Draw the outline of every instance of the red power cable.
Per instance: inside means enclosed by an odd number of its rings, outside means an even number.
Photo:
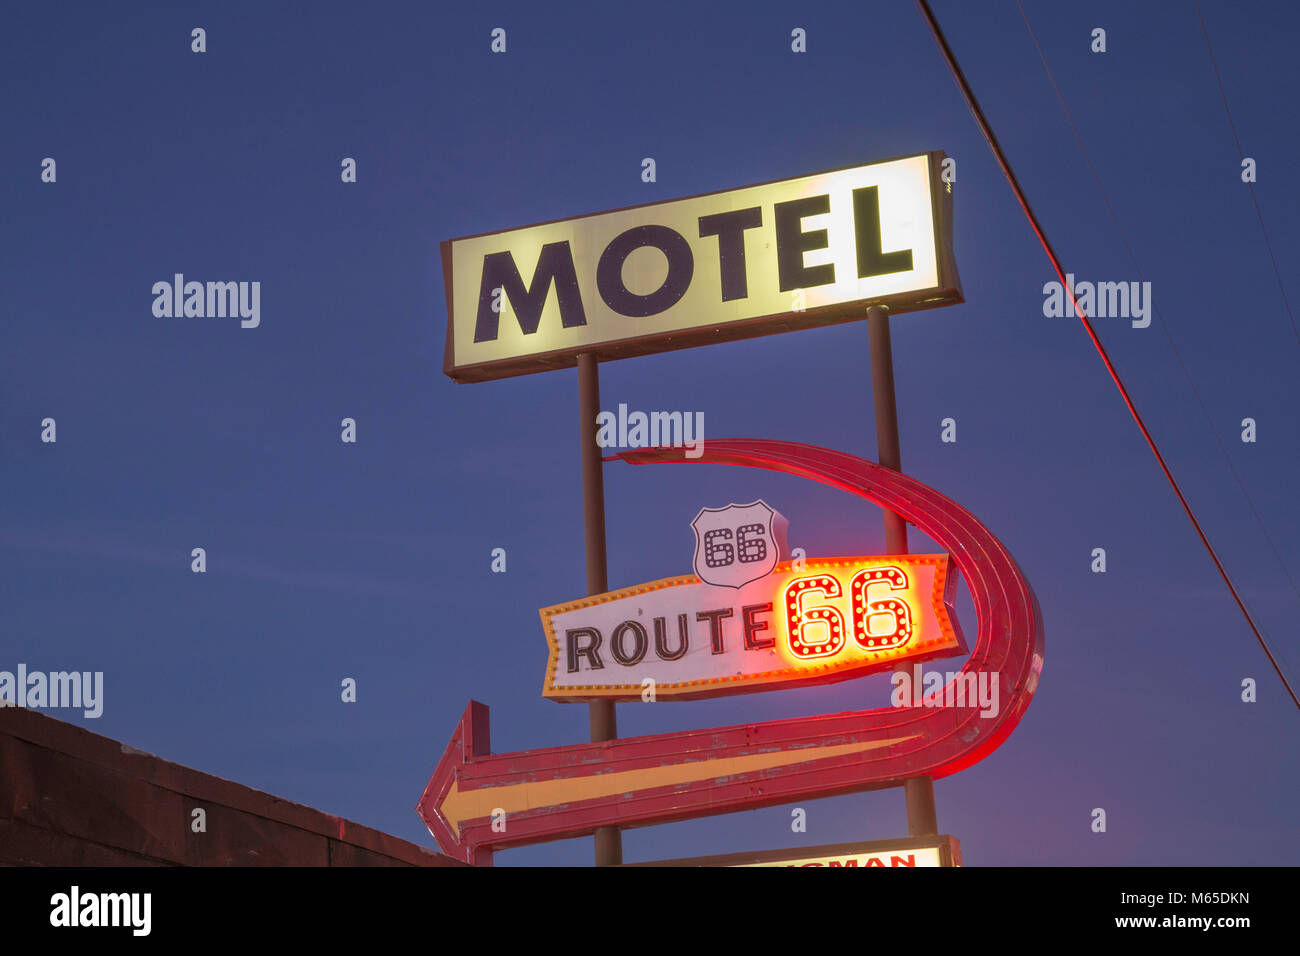
[[[916,1],[975,120],[1058,276],[1062,287],[1068,294],[1076,312],[1147,443],[1238,607],[1296,707],[1300,711],[1300,701],[1267,645],[1264,638],[1180,488],[1088,317],[1080,307],[1066,280],[1066,274],[1031,206],[947,41],[927,0]]]
[[[1272,553],[1295,596],[1300,600],[1300,588],[1291,574],[1244,481],[1237,470],[1207,407],[1164,319],[1159,305],[1153,301],[1152,309],[1194,396],[1218,448]],[[1020,13],[1058,101],[1126,251],[1140,281],[1144,281],[1145,277],[1090,155],[1036,35],[1020,0],[1016,0]]]

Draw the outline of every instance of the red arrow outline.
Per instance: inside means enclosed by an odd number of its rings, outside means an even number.
[[[981,718],[978,706],[926,708],[893,707],[573,745],[497,755],[489,754],[488,708],[471,701],[415,809],[445,852],[468,862],[488,863],[493,850],[585,835],[602,826],[640,826],[899,785],[911,776],[943,777],[968,767],[995,750],[1017,725],[1036,688],[1043,661],[1043,624],[1036,597],[1012,556],[990,530],[961,506],[915,479],[851,455],[810,445],[766,440],[708,440],[701,458],[687,458],[683,448],[659,447],[626,452],[617,456],[632,464],[675,463],[724,464],[767,469],[809,478],[892,509],[949,552],[972,593],[978,621],[977,643],[961,672],[997,672],[1001,699],[997,715]],[[619,774],[680,767],[680,782],[507,812],[504,832],[494,832],[487,814],[458,822],[444,819],[440,809],[455,785],[457,797],[494,787],[514,805],[531,789],[563,789],[560,781]],[[781,765],[731,772],[742,761],[764,760],[763,755],[787,754]],[[822,748],[850,749],[835,756],[813,756]]]

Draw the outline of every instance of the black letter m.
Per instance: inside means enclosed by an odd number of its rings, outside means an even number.
[[[510,252],[491,253],[484,257],[474,342],[497,340],[499,315],[492,307],[495,289],[502,288],[515,312],[523,334],[536,333],[551,286],[555,286],[563,328],[587,325],[569,242],[563,241],[543,245],[530,287],[525,286]]]

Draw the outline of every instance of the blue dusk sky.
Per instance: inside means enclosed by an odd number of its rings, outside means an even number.
[[[432,846],[413,808],[469,699],[489,705],[495,752],[586,741],[588,709],[541,698],[546,649],[537,609],[585,594],[575,369],[462,386],[442,373],[447,316],[438,243],[450,238],[940,149],[957,159],[954,248],[966,302],[892,319],[903,470],[969,508],[1007,544],[1038,594],[1047,635],[1042,683],[1020,726],[987,760],[934,785],[940,830],[960,838],[968,865],[1291,864],[1299,854],[1300,718],[1223,585],[1077,320],[1045,317],[1043,284],[1055,278],[913,3],[401,4],[395,3],[10,4],[0,16],[4,125],[0,164],[4,305],[0,336],[0,669],[103,671],[104,715],[51,712],[137,748]],[[1160,325],[1098,317],[1096,325],[1189,499],[1292,680],[1300,679],[1299,596],[1248,507],[1227,462],[1244,481],[1287,568],[1300,572],[1296,412],[1299,353],[1192,3],[1030,2],[1026,9],[1174,342],[1224,443],[1221,450]],[[865,322],[603,363],[602,407],[703,412],[707,438],[782,438],[877,457]],[[1090,282],[1138,279],[1013,2],[935,2],[936,13],[1068,271]],[[762,497],[789,518],[791,540],[812,556],[882,552],[880,509],[803,479],[732,467],[605,467],[611,588],[689,572],[696,511]],[[1201,7],[1287,292],[1299,301],[1300,220],[1288,164],[1300,151],[1294,115],[1300,7],[1204,0]],[[805,802],[807,833],[793,833],[788,805],[625,832],[627,861],[900,837],[908,832],[901,789]],[[881,674],[819,688],[618,708],[623,737],[887,705],[890,682]],[[260,321],[155,317],[151,287],[175,275],[261,282]],[[497,865],[590,864],[590,837],[503,851]],[[957,609],[973,641],[973,608],[964,590]],[[357,159],[357,183],[340,182],[341,158]],[[342,418],[357,420],[357,443],[340,442]],[[207,53],[190,52],[192,28],[206,29]],[[507,30],[507,53],[490,52],[494,27]],[[207,573],[190,572],[194,547],[206,549]],[[807,30],[807,53],[791,52],[792,29]],[[57,160],[57,182],[41,182],[42,158]],[[506,549],[507,573],[491,572],[492,549]],[[1107,30],[1107,52],[1090,51],[1094,27]],[[1106,549],[1107,573],[1091,572],[1093,548]],[[941,442],[942,419],[956,419],[957,442]],[[1241,702],[1243,679],[1256,680],[1258,702]],[[1107,832],[1092,832],[1092,809],[1107,810]],[[57,443],[41,442],[44,418],[56,419]],[[641,181],[642,158],[656,159],[656,182]],[[1241,441],[1243,418],[1257,421],[1257,442]],[[339,699],[346,677],[357,680],[357,702]]]

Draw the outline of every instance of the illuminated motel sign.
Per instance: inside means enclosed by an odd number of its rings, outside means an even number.
[[[604,360],[863,319],[867,302],[903,312],[963,302],[951,249],[951,195],[939,176],[943,153],[932,152],[851,168],[452,240],[441,244],[449,315],[444,372],[459,382],[480,381],[574,365],[579,352]]]

